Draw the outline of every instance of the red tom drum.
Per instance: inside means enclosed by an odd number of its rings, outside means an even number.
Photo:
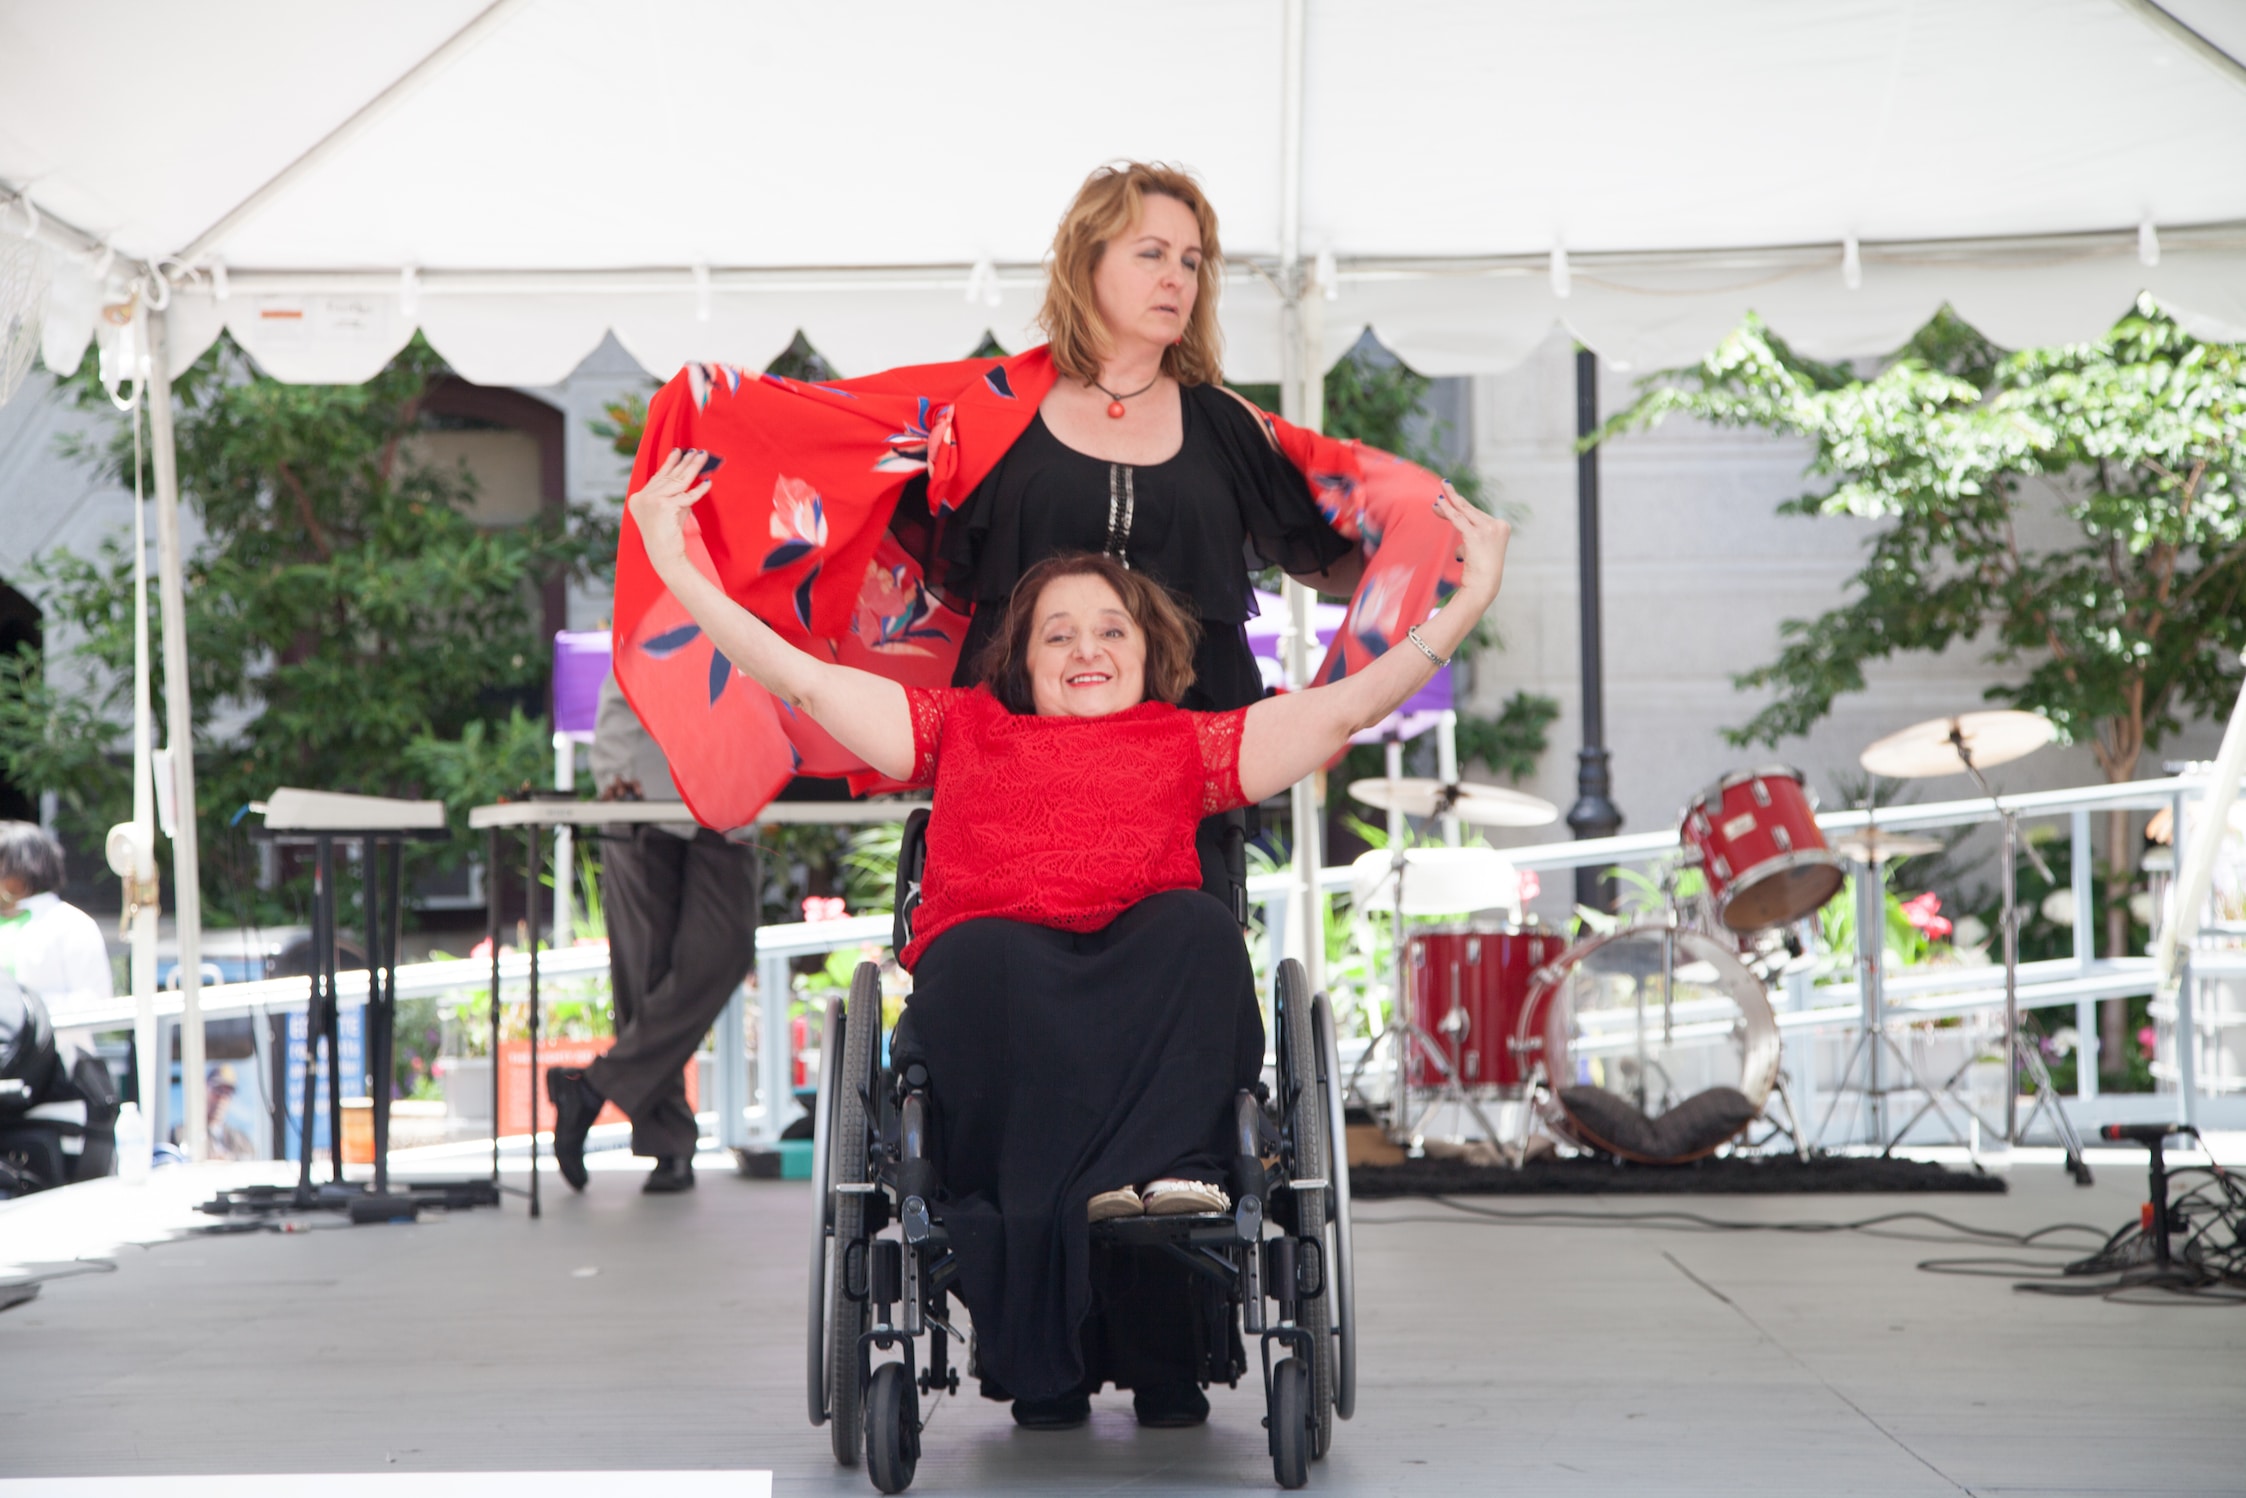
[[[1720,921],[1733,931],[1748,932],[1796,921],[1816,911],[1838,892],[1845,879],[1839,858],[1827,848],[1799,773],[1782,765],[1728,775],[1708,787],[1686,811],[1679,839],[1699,860]]]
[[[1561,956],[1567,944],[1557,932],[1489,926],[1421,928],[1408,936],[1406,974],[1411,1020],[1434,1039],[1464,1085],[1518,1092],[1528,1071],[1513,1044],[1536,971]],[[1441,1070],[1420,1046],[1412,1046],[1410,1086],[1434,1087],[1442,1084]]]

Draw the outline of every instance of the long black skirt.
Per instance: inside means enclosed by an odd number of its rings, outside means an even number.
[[[1233,1098],[1259,1076],[1265,1040],[1249,961],[1239,928],[1221,903],[1198,890],[1149,896],[1100,931],[1079,934],[995,917],[964,923],[931,942],[917,966],[910,1007],[912,1046],[929,1069],[936,1114],[932,1143],[943,1178],[941,1205],[962,1269],[956,1286],[973,1319],[985,1392],[1048,1399],[1109,1377],[1125,1387],[1194,1374],[1156,1333],[1151,1345],[1125,1325],[1120,1348],[1143,1347],[1137,1368],[1108,1367],[1104,1351],[1087,1367],[1085,1326],[1094,1306],[1087,1208],[1093,1194],[1169,1176],[1222,1183],[1228,1174]],[[1119,1340],[1103,1334],[1090,1339],[1103,1350]]]

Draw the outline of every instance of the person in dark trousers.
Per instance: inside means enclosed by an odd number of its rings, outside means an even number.
[[[546,1078],[555,1113],[554,1151],[561,1173],[575,1190],[587,1185],[584,1152],[587,1133],[605,1102],[614,1102],[632,1121],[632,1153],[658,1160],[642,1189],[653,1194],[691,1190],[698,1126],[685,1097],[683,1069],[754,962],[757,900],[754,849],[685,820],[613,829],[604,835],[601,892],[609,939],[616,1044],[587,1068],[554,1068]],[[612,676],[602,686],[592,752],[593,773],[602,800],[678,801],[663,753],[639,723]]]

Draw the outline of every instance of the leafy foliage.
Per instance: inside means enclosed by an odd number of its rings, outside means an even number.
[[[2246,361],[2239,347],[2199,342],[2146,299],[2100,342],[2003,354],[1946,311],[1872,379],[1803,359],[1752,318],[1695,369],[1662,377],[1594,440],[1653,425],[1672,413],[1809,440],[1815,450],[1807,474],[1824,486],[1780,507],[1785,514],[1854,516],[1883,523],[1845,603],[1811,620],[1787,621],[1778,659],[1734,679],[1742,689],[1776,689],[1775,699],[1729,736],[1735,743],[1770,742],[1807,731],[1842,694],[1863,689],[1867,664],[1898,654],[1977,644],[1992,665],[2026,668],[2018,684],[1991,687],[1988,697],[2048,714],[2068,736],[2090,740],[2106,777],[2120,781],[2190,713],[2221,713],[2237,693],[2236,652],[2246,641]]]
[[[285,919],[292,904],[253,889],[253,848],[226,830],[240,807],[284,784],[414,796],[438,784],[454,806],[520,785],[515,764],[487,753],[490,733],[516,748],[533,726],[549,665],[538,632],[537,585],[554,572],[588,568],[599,554],[597,534],[547,518],[508,530],[482,530],[467,515],[472,478],[416,459],[412,445],[429,385],[447,370],[418,338],[375,378],[356,386],[293,385],[265,378],[224,338],[174,384],[180,494],[202,523],[203,541],[184,566],[205,903],[217,920]],[[0,760],[20,782],[57,788],[80,836],[129,814],[129,731],[132,683],[131,554],[123,541],[110,541],[92,558],[53,553],[37,562],[31,587],[70,648],[64,669],[44,673],[30,657],[0,665]],[[76,453],[129,485],[133,450],[130,428],[119,427],[105,443]],[[89,364],[76,383],[83,405],[105,406]]]

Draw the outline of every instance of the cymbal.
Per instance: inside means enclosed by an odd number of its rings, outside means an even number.
[[[1939,840],[1921,835],[1885,831],[1870,827],[1839,835],[1831,845],[1832,851],[1853,862],[1869,865],[1891,860],[1921,856],[1941,852],[1944,846]]]
[[[1863,768],[1875,774],[1895,778],[1927,778],[1965,772],[1967,767],[1952,739],[1953,729],[1961,736],[1976,768],[1985,769],[2023,757],[2055,739],[2056,725],[2040,715],[2018,710],[1985,710],[1928,720],[1880,739],[1866,748],[1858,758]]]
[[[1484,848],[1423,847],[1406,850],[1403,880],[1404,912],[1407,916],[1427,916],[1520,905],[1521,876],[1514,866],[1495,850]],[[1394,862],[1390,849],[1371,849],[1352,863],[1352,898],[1360,909],[1392,910],[1395,899]]]
[[[1347,794],[1368,805],[1422,817],[1438,815],[1446,810],[1468,823],[1483,826],[1531,827],[1547,825],[1559,819],[1559,809],[1543,799],[1484,783],[1462,782],[1450,786],[1431,778],[1405,777],[1361,779],[1348,784]],[[1444,803],[1446,789],[1455,797],[1446,809]]]

